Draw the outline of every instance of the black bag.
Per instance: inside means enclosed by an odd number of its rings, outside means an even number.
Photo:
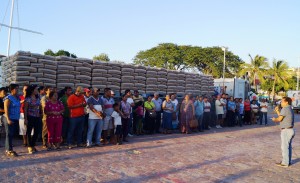
[[[152,118],[156,118],[157,115],[155,111],[153,112],[149,112],[149,117]]]

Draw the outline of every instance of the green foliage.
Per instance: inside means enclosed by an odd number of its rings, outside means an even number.
[[[108,62],[110,61],[110,59],[108,55],[104,53],[99,54],[98,56],[94,56],[93,59],[94,60],[96,60]]]
[[[56,52],[54,52],[50,49],[49,49],[45,52],[44,53],[45,55],[56,56],[65,56],[74,58],[78,58],[77,57],[75,54],[71,54],[70,52],[64,50],[60,50],[55,53]]]
[[[196,46],[184,45],[178,45],[171,43],[162,43],[157,46],[145,51],[141,51],[135,56],[134,60],[134,64],[137,64],[147,66],[155,66],[161,68],[165,68],[173,70],[180,70],[191,69],[195,68],[204,73],[213,75],[216,79],[222,76],[223,69],[224,53],[220,47],[208,47],[204,48]],[[225,77],[231,77],[235,76],[240,68],[240,66],[243,62],[238,56],[233,54],[232,52],[228,51],[226,54],[226,68]]]

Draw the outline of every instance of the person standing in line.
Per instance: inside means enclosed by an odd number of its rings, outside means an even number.
[[[44,95],[41,99],[41,104],[43,112],[42,123],[42,134],[43,148],[48,148],[47,144],[48,142],[48,132],[46,120],[47,119],[47,115],[45,113],[45,109],[46,103],[50,100],[49,97],[50,93],[54,90],[52,89],[54,88],[46,86],[44,89],[45,93],[46,91],[46,95]]]
[[[61,136],[63,119],[62,115],[64,111],[64,107],[62,103],[58,100],[58,96],[57,92],[51,91],[48,96],[49,98],[48,102],[46,104],[44,109],[44,113],[47,115],[46,120],[48,133],[48,142],[47,149],[48,151],[53,149],[60,150]]]
[[[265,124],[267,127],[268,123],[267,115],[268,111],[268,102],[267,104],[266,99],[262,99],[262,102],[260,104],[260,125],[262,125],[263,117],[265,118]]]
[[[24,122],[26,126],[27,124],[27,132],[26,132],[28,144],[28,154],[32,154],[38,151],[35,147],[38,136],[38,132],[39,132],[42,125],[41,122],[41,117],[43,113],[41,102],[39,97],[38,86],[36,85],[30,85],[27,89],[25,97],[24,110]],[[34,132],[32,137],[31,132],[33,128]]]
[[[276,163],[277,166],[283,167],[287,167],[291,165],[292,163],[292,141],[295,135],[294,124],[294,113],[291,107],[292,100],[288,97],[284,97],[281,101],[281,105],[282,109],[280,111],[279,107],[274,108],[278,116],[277,118],[273,117],[271,121],[280,123],[281,133],[281,144],[282,156],[282,160],[280,163]]]
[[[211,114],[210,115],[211,111],[211,106],[210,102],[209,102],[207,97],[204,97],[203,102],[204,100],[204,111],[203,116],[204,128],[205,130],[209,130],[210,128],[209,129],[209,125],[211,118],[210,120]]]
[[[172,112],[176,114],[176,119],[172,117],[173,119],[172,118],[172,123],[173,129],[177,127],[178,127],[178,123],[179,107],[179,102],[178,102],[176,93],[172,93],[174,94],[171,94],[171,102],[172,102],[174,106],[174,111]]]
[[[1,87],[0,90],[0,127],[4,126],[3,122],[4,116],[5,118],[4,114],[5,110],[4,112],[4,98],[6,97],[7,93],[7,88],[5,87]],[[0,136],[0,141],[1,139],[1,134]],[[1,143],[0,146],[1,148]]]
[[[131,107],[130,112],[130,117],[128,121],[128,133],[129,131],[128,135],[131,136],[135,134],[136,134],[136,130],[135,125],[136,125],[136,121],[135,117],[133,113],[133,107],[135,107],[135,103],[133,99],[132,94],[130,89],[126,89],[125,92],[126,97],[127,95],[127,103],[129,103]],[[121,127],[124,128],[124,126]]]
[[[228,120],[228,125],[229,127],[233,127],[234,126],[235,118],[236,103],[235,102],[233,99],[233,97],[230,97],[228,103],[228,110],[227,112],[228,116],[227,114]]]
[[[19,136],[20,134],[23,138],[23,146],[26,147],[27,147],[28,144],[27,141],[26,131],[27,129],[26,125],[24,123],[24,106],[26,91],[29,85],[24,85],[23,90],[23,95],[20,95],[19,97],[21,104],[20,112],[19,127]]]
[[[155,92],[157,93],[154,93],[154,99],[153,97],[152,101],[155,105],[156,118],[155,119],[155,131],[156,133],[160,133],[161,119],[162,104],[162,100],[159,97],[159,93]]]
[[[135,104],[136,108],[134,112],[136,113],[137,123],[136,122],[137,135],[140,136],[138,135],[143,135],[143,120],[144,112],[143,105],[143,101],[140,101]]]
[[[130,103],[126,102],[128,101],[128,95],[123,94],[125,95],[122,96],[121,107],[121,111],[123,115],[121,116],[122,118],[121,117],[122,127],[122,138],[123,142],[128,142],[127,138],[128,132],[128,126],[130,125],[128,125],[130,118],[130,116],[132,112],[132,108],[130,104]]]
[[[217,118],[217,123],[216,128],[222,128],[220,124],[223,124],[223,120],[224,108],[223,109],[224,104],[222,103],[221,103],[220,99],[221,101],[221,97],[222,96],[218,95],[216,100],[215,103],[216,112]]]
[[[38,90],[39,94],[39,98],[41,99],[42,97],[46,95],[45,87],[43,86],[39,86]]]
[[[7,156],[11,156],[15,157],[19,155],[14,151],[13,152],[13,147],[12,143],[16,125],[20,125],[18,123],[20,116],[20,110],[21,104],[18,95],[19,85],[15,84],[10,84],[9,88],[10,92],[10,95],[9,95],[3,99],[4,101],[4,115],[3,119],[1,118],[4,124],[6,133],[5,147],[6,153]]]
[[[226,94],[222,94],[222,98],[220,100],[223,105],[223,111],[224,111],[222,123],[223,127],[224,127],[228,126],[226,117],[227,115],[227,101]]]
[[[95,146],[99,147],[101,144],[100,142],[103,125],[103,119],[104,117],[102,107],[102,102],[100,96],[99,98],[100,90],[101,89],[95,88],[92,91],[92,95],[88,100],[87,102],[89,106],[89,119],[87,137],[87,148],[92,147],[92,138],[94,133],[95,135]]]
[[[242,98],[240,98],[239,101],[240,106],[239,111],[239,124],[241,128],[243,125],[244,110],[244,103]]]
[[[139,126],[138,125],[137,123],[139,123],[140,117],[137,113],[136,110],[138,106],[137,104],[140,102],[144,103],[144,98],[140,95],[138,90],[134,90],[134,95],[132,97],[134,104],[134,106],[132,108],[133,124],[132,122],[133,126],[134,124],[133,131],[137,133],[137,128],[135,128]]]
[[[82,87],[78,86],[76,89],[75,93],[71,95],[68,99],[67,103],[70,110],[70,123],[68,131],[67,144],[68,142],[68,148],[71,149],[73,148],[72,144],[74,132],[75,132],[76,129],[77,141],[77,147],[84,147],[82,139],[83,127],[85,118],[85,114],[84,109],[85,108],[87,104],[82,93]]]
[[[251,115],[252,117],[251,112],[251,105],[249,99],[245,99],[244,106],[244,113],[245,111],[244,119],[244,123],[247,125],[251,125]]]
[[[82,138],[84,143],[88,142],[87,141],[87,133],[88,129],[89,117],[89,111],[90,113],[89,105],[86,105],[85,109],[84,107],[85,117],[83,131]],[[86,102],[87,104],[87,102],[91,96],[92,94],[92,88],[85,88],[83,89],[84,91],[84,98]]]
[[[144,106],[146,111],[145,116],[145,123],[144,130],[145,130],[147,134],[153,134],[155,130],[155,118],[150,115],[155,113],[155,105],[152,100],[152,97],[150,95],[147,97],[147,101],[144,102]]]
[[[103,105],[102,108],[105,115],[103,129],[103,143],[104,145],[108,144],[107,138],[108,136],[108,132],[110,132],[110,138],[111,140],[114,139],[114,130],[112,121],[112,117],[111,116],[114,110],[113,105],[115,102],[113,98],[111,96],[111,89],[109,88],[105,88],[104,91],[104,96],[101,97],[102,105]]]
[[[216,109],[215,105],[216,97],[215,95],[212,95],[212,98],[209,100],[211,105],[211,118],[209,126],[212,127],[212,126],[216,126]]]
[[[63,92],[64,94],[60,99],[60,100],[64,106],[63,120],[62,131],[62,136],[63,142],[61,143],[66,144],[67,142],[67,138],[69,125],[70,119],[70,112],[67,102],[69,97],[72,93],[72,88],[70,87],[65,87]]]
[[[194,103],[195,112],[195,116],[198,121],[198,130],[201,132],[203,132],[204,127],[203,120],[204,106],[203,97],[201,96],[199,96],[197,100]]]
[[[113,106],[114,111],[113,111],[111,115],[112,119],[112,120],[114,135],[116,138],[116,145],[122,145],[122,125],[121,118],[123,115],[124,114],[120,111],[120,107],[119,103],[114,103]]]
[[[180,107],[180,123],[181,133],[191,134],[190,122],[195,116],[195,111],[194,104],[192,100],[190,100],[191,96],[190,94],[186,94],[184,99]]]
[[[257,116],[259,112],[259,107],[256,102],[256,100],[253,100],[251,103],[251,113],[252,115],[251,120],[252,124],[256,124],[257,122]]]
[[[163,121],[162,125],[163,131],[164,134],[168,134],[172,133],[172,113],[174,110],[174,106],[170,99],[170,95],[167,94],[166,96],[166,100],[164,101],[162,105],[163,113]]]

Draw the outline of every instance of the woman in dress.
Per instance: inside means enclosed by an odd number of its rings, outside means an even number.
[[[24,124],[27,125],[27,133],[26,131],[28,146],[28,153],[30,154],[34,154],[32,153],[37,152],[37,149],[35,148],[36,142],[40,128],[41,128],[41,123],[42,109],[41,102],[39,97],[38,86],[36,85],[32,85],[27,88],[27,89],[25,97],[24,108]],[[31,135],[32,128],[34,131],[33,135]]]
[[[55,149],[60,150],[61,137],[62,129],[62,125],[63,119],[62,115],[64,111],[64,107],[62,103],[61,102],[56,99],[58,99],[58,95],[56,92],[52,91],[51,91],[49,95],[49,99],[51,99],[46,103],[45,110],[44,110],[46,115],[47,115],[46,121],[48,133],[48,149],[46,150],[52,150],[53,148],[57,148]]]
[[[170,95],[166,95],[166,99],[163,103],[162,105],[163,113],[163,121],[162,125],[163,131],[164,134],[168,134],[172,133],[172,113],[174,110],[174,105],[171,101],[170,99]]]
[[[191,95],[187,94],[182,102],[180,109],[180,113],[181,119],[180,121],[181,125],[181,132],[183,133],[190,134],[191,132],[190,128],[190,124],[189,124],[192,119],[193,119],[195,115],[195,111],[193,101],[190,100],[190,96]]]

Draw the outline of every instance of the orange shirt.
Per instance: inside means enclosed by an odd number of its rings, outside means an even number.
[[[72,107],[72,106],[84,103],[85,105],[86,103],[86,102],[83,95],[78,95],[80,96],[73,94],[68,98],[67,102],[68,106]],[[84,107],[82,106],[83,107],[79,107],[70,109],[70,116],[71,118],[84,116],[85,112],[84,114]]]

